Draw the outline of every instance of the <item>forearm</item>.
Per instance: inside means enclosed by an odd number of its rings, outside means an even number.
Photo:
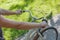
[[[26,30],[34,28],[43,28],[41,27],[46,26],[46,22],[45,24],[44,22],[40,24],[41,23],[36,23],[24,22],[18,22],[5,19],[2,17],[0,19],[0,25],[4,27],[10,28],[23,29],[24,30],[25,29]]]
[[[17,22],[10,20],[7,19],[0,15],[0,24],[2,27],[13,28],[17,25],[18,22]]]
[[[0,15],[11,15],[18,14],[16,12],[8,10],[0,9]]]
[[[44,22],[40,23],[36,23],[28,22],[20,22],[17,27],[17,29],[25,29],[26,30],[38,28],[43,28],[43,26],[47,26],[45,22],[45,25]]]

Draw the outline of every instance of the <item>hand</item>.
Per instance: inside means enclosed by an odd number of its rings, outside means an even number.
[[[18,14],[22,14],[23,11],[21,10],[17,10],[16,12],[17,16]]]
[[[41,28],[44,28],[48,26],[48,25],[44,20],[41,24]]]

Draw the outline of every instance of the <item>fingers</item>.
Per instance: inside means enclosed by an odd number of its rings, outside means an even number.
[[[41,27],[44,28],[48,26],[48,25],[44,20],[41,24]]]
[[[22,10],[17,10],[16,13],[18,14],[22,14]]]

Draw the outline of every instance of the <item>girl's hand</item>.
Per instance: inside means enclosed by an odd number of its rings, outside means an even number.
[[[44,20],[41,24],[41,28],[44,28],[48,26],[48,25]]]
[[[22,14],[23,11],[21,10],[17,10],[16,13],[16,14],[20,15],[18,14]]]

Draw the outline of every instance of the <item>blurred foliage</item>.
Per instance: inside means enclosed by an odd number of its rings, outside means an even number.
[[[0,0],[0,8],[7,9],[7,10],[11,10],[15,11],[19,9],[26,10],[30,10],[32,12],[33,16],[35,16],[39,18],[39,17],[46,16],[46,14],[48,14],[52,12],[54,14],[52,15],[59,13],[60,13],[60,0]],[[14,40],[14,38],[15,38],[22,35],[28,31],[26,30],[20,30],[9,28],[3,28],[3,30],[4,36],[6,40]],[[31,16],[29,19],[29,14],[26,12],[21,15],[16,16],[18,15],[6,16],[5,15],[6,18],[11,19],[17,21],[30,22],[31,20]],[[48,18],[50,18],[49,16]]]

